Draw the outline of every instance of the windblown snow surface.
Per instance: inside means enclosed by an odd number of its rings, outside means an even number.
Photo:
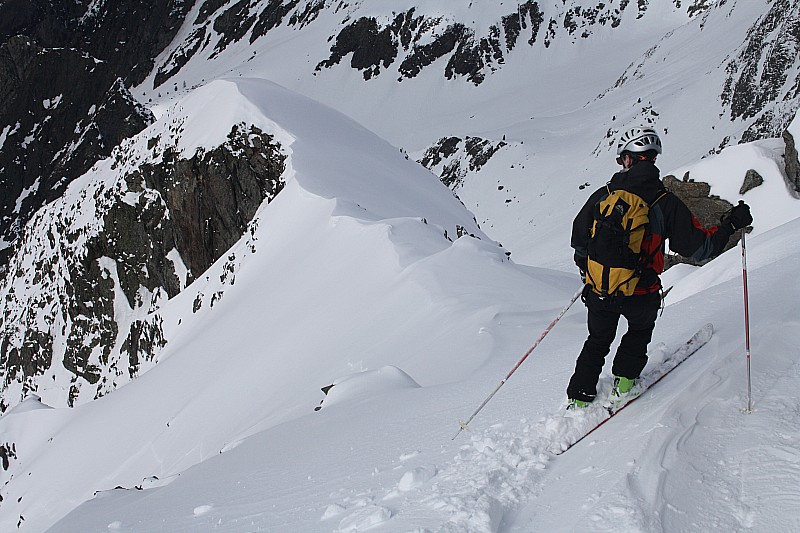
[[[585,336],[585,308],[577,302],[484,409],[454,440],[460,425],[495,388],[581,285],[568,248],[569,226],[577,208],[613,169],[613,156],[605,146],[597,159],[589,154],[622,96],[614,94],[578,113],[591,89],[580,88],[547,115],[530,121],[527,111],[509,131],[526,142],[500,154],[490,170],[530,200],[503,214],[503,201],[481,205],[480,190],[497,188],[494,182],[477,183],[461,191],[470,211],[429,172],[408,158],[393,138],[414,136],[405,116],[397,124],[384,114],[381,136],[324,105],[268,81],[264,72],[236,72],[226,79],[218,63],[200,87],[154,103],[160,119],[125,148],[140,154],[127,165],[147,160],[147,140],[182,122],[182,150],[221,144],[232,125],[245,121],[273,134],[287,156],[284,191],[259,210],[253,229],[232,250],[237,258],[235,284],[223,280],[225,258],[161,309],[168,345],[153,368],[112,394],[72,409],[52,408],[32,397],[0,417],[0,436],[16,445],[12,476],[2,474],[1,531],[248,531],[291,532],[776,531],[800,531],[800,364],[800,285],[795,274],[800,257],[798,202],[785,185],[782,141],[776,138],[733,147],[699,160],[704,151],[671,132],[665,139],[664,174],[704,176],[715,193],[734,203],[741,197],[752,206],[755,222],[747,241],[753,413],[743,413],[748,401],[741,249],[735,248],[701,268],[678,266],[664,274],[665,285],[673,286],[650,348],[651,368],[708,321],[716,328],[711,341],[629,408],[562,456],[552,453],[565,444],[564,391]],[[685,67],[677,58],[651,77],[675,133],[706,125],[695,104],[681,122],[676,110],[688,101],[671,77]],[[126,168],[111,170],[113,156],[76,182],[61,202],[75,202],[81,188],[120,177]],[[491,100],[479,113],[506,109],[487,129],[513,123],[509,102],[525,101],[511,83],[508,102]],[[750,167],[760,172],[765,184],[740,196],[741,179]],[[466,130],[468,99],[459,91],[453,98]],[[703,35],[696,49],[719,55],[728,42],[710,49]],[[545,111],[548,85],[537,89],[536,108]],[[492,240],[495,221],[506,246]],[[584,190],[590,169],[601,174]],[[634,57],[614,58],[623,70]],[[733,16],[731,29],[748,27]],[[483,232],[472,217],[480,209]],[[557,55],[553,70],[570,58]],[[205,305],[192,312],[198,293]],[[221,292],[213,307],[204,303]],[[355,95],[342,105],[356,107]],[[320,77],[345,76],[339,70]]]

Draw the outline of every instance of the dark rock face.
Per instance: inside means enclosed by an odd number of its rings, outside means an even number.
[[[336,42],[331,49],[331,57],[317,66],[317,70],[337,64],[347,55],[352,54],[350,65],[355,69],[364,71],[364,79],[367,80],[380,73],[380,65],[387,67],[393,63],[397,55],[397,37],[390,27],[380,28],[375,18],[361,18],[343,29],[337,37]]]
[[[731,118],[756,119],[743,135],[742,143],[769,137],[779,137],[789,124],[800,102],[800,78],[795,73],[795,80],[787,77],[800,56],[800,4],[791,0],[777,0],[772,3],[767,14],[754,23],[750,31],[746,46],[727,66],[728,75],[721,98],[724,104],[730,107]],[[772,110],[762,113],[769,104],[781,100],[794,103],[783,114]]]
[[[453,52],[456,48],[459,42],[472,37],[464,25],[456,24],[449,27],[431,42],[423,45],[415,46],[407,58],[403,60],[399,68],[399,72],[406,78],[412,78],[419,74],[423,69],[431,64],[438,59]],[[417,20],[415,25],[419,25],[421,21]]]
[[[451,80],[459,76],[463,76],[477,86],[485,80],[484,68],[488,68],[492,71],[496,70],[494,63],[501,64],[505,62],[500,42],[500,33],[497,26],[490,27],[488,36],[481,38],[476,43],[474,32],[456,24],[455,29],[460,33],[456,48],[451,56],[445,69],[445,77]]]
[[[796,192],[800,193],[800,157],[798,157],[798,150],[796,141],[788,130],[783,131],[783,137],[786,146],[785,155],[785,166],[787,177],[789,184]]]
[[[101,228],[88,234],[86,228],[74,226],[76,211],[38,214],[11,260],[8,273],[0,285],[2,316],[0,320],[0,412],[37,387],[37,380],[58,358],[73,377],[60,386],[68,391],[63,403],[72,405],[88,385],[95,398],[136,376],[142,363],[152,360],[166,343],[158,310],[160,302],[179,293],[184,287],[218,260],[246,233],[259,205],[272,199],[283,188],[284,157],[270,136],[255,128],[234,127],[226,144],[207,152],[201,151],[188,159],[181,159],[173,149],[167,149],[158,163],[145,164],[121,178],[122,187],[97,188],[87,203],[96,205]],[[138,318],[131,320],[117,315],[120,304]]]
[[[190,282],[204,272],[232,246],[245,232],[257,209],[265,199],[270,200],[284,187],[280,177],[283,171],[283,157],[269,136],[254,127],[248,132],[241,125],[230,132],[228,143],[207,153],[198,154],[190,160],[178,160],[174,154],[169,154],[165,162],[157,166],[147,165],[140,172],[128,177],[129,186],[133,187],[143,179],[146,187],[157,190],[164,202],[166,210],[171,213],[172,235],[164,246],[166,252],[174,245],[190,272]],[[153,229],[143,228],[148,235]]]
[[[663,182],[667,188],[685,203],[690,210],[704,227],[717,226],[722,216],[733,207],[730,203],[710,193],[710,187],[707,183],[691,180],[687,172],[682,181],[670,175],[663,178]],[[703,264],[709,261],[698,262],[675,255],[668,254],[665,258],[665,268],[680,263],[685,263],[697,265]],[[738,243],[739,237],[734,235],[724,250],[730,249]]]
[[[419,14],[413,7],[404,12],[386,11],[386,18],[373,16],[356,18],[344,17],[341,29],[331,37],[330,55],[316,64],[316,72],[342,63],[350,56],[349,66],[361,72],[366,81],[389,70],[396,62],[400,80],[413,78],[440,58],[447,58],[443,74],[448,79],[463,77],[475,85],[481,84],[489,74],[505,63],[506,56],[522,40],[532,47],[538,43],[548,48],[559,34],[573,41],[590,37],[598,26],[619,27],[626,9],[637,9],[637,18],[642,18],[648,10],[649,2],[645,0],[599,3],[593,7],[576,6],[548,8],[551,12],[549,17],[538,1],[526,0],[499,14],[495,24],[491,24],[485,34],[479,35],[464,21],[447,22],[443,16]],[[336,14],[351,7],[348,3],[322,0],[274,0],[258,3],[245,1],[205,0],[201,5],[190,35],[158,69],[154,85],[158,87],[168,81],[197,53],[211,46],[211,35],[220,35],[210,56],[219,55],[230,46],[248,36],[250,44],[283,24],[299,29],[313,22],[325,9]],[[675,6],[693,16],[709,8],[709,0],[672,0]]]
[[[249,0],[241,0],[227,9],[219,16],[215,20],[213,24],[213,30],[222,36],[215,47],[215,54],[225,49],[230,43],[239,41],[245,36],[256,22],[256,16],[250,13],[249,4]]]
[[[4,443],[0,445],[0,462],[4,471],[9,469],[11,460],[16,459],[16,455],[15,444]],[[0,502],[2,502],[2,498],[0,496]]]
[[[495,142],[480,138],[467,136],[464,140],[457,137],[448,137],[442,138],[436,143],[427,149],[422,159],[417,161],[430,170],[437,172],[442,182],[449,188],[455,191],[460,185],[468,172],[477,172],[492,158],[497,151],[508,144],[504,141]]]
[[[0,153],[0,165],[4,178],[0,186],[0,239],[13,243],[20,229],[40,206],[59,197],[73,180],[84,173],[98,160],[109,155],[120,141],[139,132],[153,121],[152,114],[134,100],[122,81],[114,74],[109,65],[72,49],[43,49],[25,37],[16,37],[0,47],[0,135],[2,141]],[[9,252],[0,250],[0,261],[4,263]]]
[[[47,48],[74,48],[108,63],[113,73],[123,79],[127,85],[133,86],[141,82],[154,67],[153,59],[172,41],[194,2],[181,0],[169,0],[162,2],[150,2],[139,0],[120,0],[112,2],[55,2],[51,0],[10,0],[0,4],[0,42],[6,42],[15,35],[25,35]]]
[[[286,16],[296,8],[300,0],[292,0],[286,3],[282,0],[271,0],[268,5],[259,16],[250,38],[251,44],[260,37],[265,35],[271,30],[280,25]],[[316,4],[307,4],[305,14],[297,16],[301,18],[310,17],[312,11],[318,11],[324,7],[324,2],[320,2]],[[294,25],[298,22],[296,19],[290,24]]]
[[[389,25],[381,26],[375,18],[361,18],[344,27],[337,36],[329,58],[319,63],[315,69],[329,68],[341,62],[347,55],[352,54],[350,67],[362,71],[366,81],[391,65],[401,53],[405,56],[398,69],[402,79],[414,77],[438,59],[450,56],[443,73],[448,80],[462,76],[478,86],[485,78],[485,69],[494,70],[494,65],[505,63],[504,51],[511,51],[523,31],[530,23],[532,31],[529,43],[533,44],[536,40],[543,17],[536,2],[529,1],[519,7],[519,12],[501,18],[502,22],[492,26],[487,36],[479,37],[462,23],[454,23],[442,28],[442,19],[415,15],[415,8],[397,15]],[[505,30],[505,39],[501,38],[501,23]],[[423,39],[432,41],[420,45]],[[442,31],[433,33],[437,27]]]
[[[194,30],[184,43],[171,53],[165,64],[159,67],[154,77],[154,86],[158,87],[165,83],[168,79],[178,73],[185,65],[202,47],[203,43],[207,37],[207,28],[204,26]]]
[[[544,21],[544,16],[539,7],[538,3],[533,1],[529,1],[519,5],[517,13],[510,14],[502,17],[502,27],[506,36],[505,42],[507,50],[511,51],[516,45],[520,36],[523,34],[523,30],[527,30],[530,24],[530,37],[527,38],[527,44],[534,45],[539,34],[540,27]]]
[[[79,18],[84,11],[78,2],[54,2],[46,0],[8,0],[0,4],[0,42],[7,42],[12,36],[25,35],[47,47],[57,47],[66,46],[72,38],[70,34],[75,25],[75,21]]]
[[[21,228],[38,208],[61,195],[69,183],[110,152],[121,140],[137,133],[152,121],[152,115],[132,98],[126,87],[141,82],[154,67],[153,60],[174,37],[192,5],[184,0],[172,0],[154,3],[135,0],[108,2],[55,2],[51,0],[9,0],[0,3],[0,169],[5,177],[0,187],[0,242],[14,243]],[[9,247],[0,244],[0,269],[8,258]]]

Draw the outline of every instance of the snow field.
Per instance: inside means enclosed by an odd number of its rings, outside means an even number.
[[[539,269],[518,268],[500,260],[483,297],[473,294],[473,305],[493,302],[476,329],[493,355],[461,381],[437,380],[416,388],[396,369],[385,374],[358,371],[338,401],[318,412],[252,431],[237,446],[186,471],[154,492],[114,491],[126,494],[88,502],[52,530],[68,531],[115,523],[134,531],[179,529],[341,531],[505,531],[554,530],[632,531],[713,529],[768,531],[796,526],[797,491],[792,488],[797,462],[796,394],[791,388],[797,377],[792,338],[775,332],[796,331],[798,288],[792,281],[798,254],[796,220],[748,240],[756,413],[745,416],[740,412],[745,403],[739,250],[734,249],[704,268],[676,270],[668,307],[659,321],[651,354],[653,364],[703,322],[714,322],[718,330],[712,341],[644,397],[588,439],[555,460],[550,450],[562,438],[565,421],[559,414],[565,384],[583,338],[583,311],[579,305],[570,311],[470,427],[473,431],[450,442],[458,421],[474,409],[558,311],[569,292],[532,298],[518,289],[532,283],[533,296],[563,275]],[[427,286],[453,290],[461,284],[457,277],[428,276],[454,261],[463,266],[472,253],[487,251],[471,239],[405,267],[406,276],[437,281]],[[447,366],[430,360],[430,353],[442,354],[454,339],[446,335],[437,349],[427,351],[429,364]],[[335,227],[348,232],[362,226],[340,223]],[[420,372],[401,370],[421,385]],[[197,516],[193,509],[214,505],[207,513]],[[377,321],[389,331],[398,323]],[[522,276],[505,278],[508,267]],[[385,384],[379,394],[374,384]]]

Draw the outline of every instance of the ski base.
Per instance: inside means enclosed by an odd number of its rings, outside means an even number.
[[[597,401],[588,407],[566,412],[564,416],[569,419],[569,426],[565,432],[565,439],[558,443],[559,449],[550,450],[556,455],[562,454],[586,438],[637,399],[644,393],[655,385],[709,341],[713,334],[713,325],[708,323],[699,330],[687,341],[666,357],[657,367],[642,375],[632,390],[626,395],[618,399],[610,398],[605,401]]]

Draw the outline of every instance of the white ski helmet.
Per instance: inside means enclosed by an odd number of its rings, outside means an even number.
[[[662,146],[660,138],[654,129],[646,127],[636,127],[625,132],[620,136],[617,147],[617,155],[621,155],[625,151],[636,153],[645,152],[651,150],[655,150],[658,154],[662,154]]]

